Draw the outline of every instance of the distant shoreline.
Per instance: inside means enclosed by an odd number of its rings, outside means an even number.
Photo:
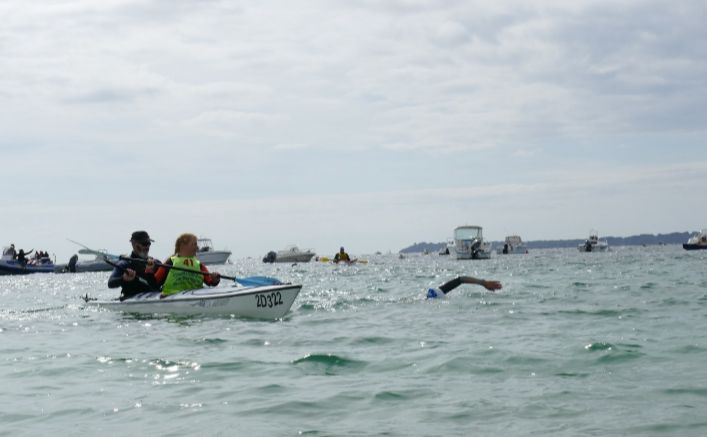
[[[666,234],[642,234],[625,237],[599,237],[608,241],[609,246],[635,246],[652,245],[675,244],[681,244],[686,242],[694,232],[675,232]],[[526,247],[530,249],[563,248],[575,247],[579,244],[584,243],[587,239],[572,239],[568,240],[541,240],[525,241]],[[399,253],[438,252],[446,246],[446,242],[432,243],[434,242],[419,242],[400,250]],[[503,241],[490,241],[495,248],[504,243]]]

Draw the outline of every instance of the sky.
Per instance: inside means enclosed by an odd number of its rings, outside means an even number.
[[[594,228],[602,237],[695,230],[707,227],[707,26],[707,3],[700,1],[433,0],[267,1],[201,0],[4,0],[0,5],[0,160],[5,185],[0,192],[0,244],[51,252],[63,263],[80,248],[67,239],[114,253],[128,252],[130,233],[143,228],[156,240],[151,254],[161,258],[170,255],[176,236],[185,231],[212,238],[216,248],[229,248],[236,257],[257,257],[292,244],[331,256],[343,245],[352,255],[399,250],[416,242],[443,242],[462,224],[482,225],[486,239],[499,240],[512,233],[526,240],[585,238]]]

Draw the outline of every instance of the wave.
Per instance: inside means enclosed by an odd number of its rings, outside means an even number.
[[[369,363],[365,361],[356,360],[347,358],[332,354],[311,354],[292,361],[294,365],[316,373],[320,373],[328,375],[357,372],[366,367]]]

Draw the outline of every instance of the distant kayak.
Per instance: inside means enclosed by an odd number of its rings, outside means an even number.
[[[205,288],[184,291],[161,299],[159,291],[142,293],[123,301],[115,300],[105,301],[89,300],[85,303],[90,306],[132,313],[151,314],[198,315],[233,315],[239,317],[272,320],[282,318],[289,310],[301,289],[303,285],[281,284],[273,285],[244,287],[232,285],[227,287]]]
[[[359,264],[367,264],[369,260],[361,259],[355,259],[348,261],[339,261],[337,262],[332,259],[328,257],[321,257],[317,260],[320,262],[325,263],[340,264],[344,265]]]

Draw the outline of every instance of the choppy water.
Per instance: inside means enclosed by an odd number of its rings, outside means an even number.
[[[118,294],[104,287],[109,273],[0,277],[0,435],[210,435],[414,436],[489,435],[707,435],[707,253],[689,253],[676,246],[642,248],[618,248],[607,254],[584,254],[571,250],[537,250],[526,256],[499,256],[487,261],[455,261],[434,255],[398,259],[392,256],[371,257],[368,265],[341,267],[323,264],[265,265],[250,259],[211,269],[228,274],[265,274],[305,285],[286,320],[271,322],[222,318],[139,317],[83,308],[79,296],[88,293],[107,299]],[[423,291],[461,273],[502,281],[505,289],[495,294],[469,284],[452,291],[446,300],[425,301]]]

